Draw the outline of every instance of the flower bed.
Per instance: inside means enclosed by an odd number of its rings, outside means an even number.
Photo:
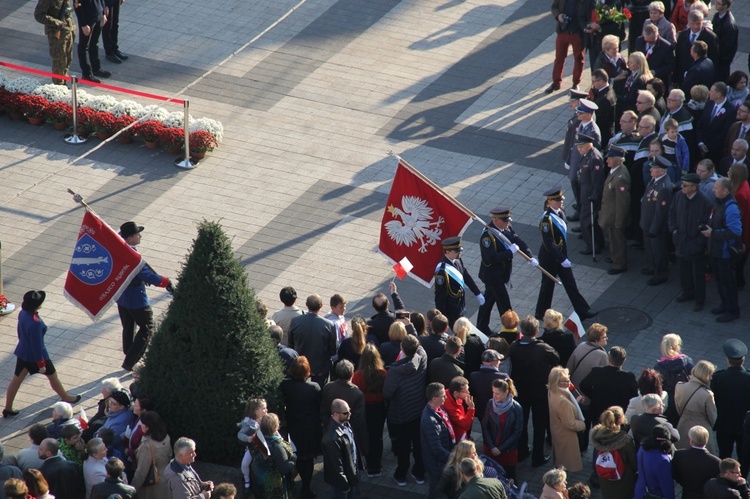
[[[79,88],[77,92],[79,134],[97,133],[101,136],[110,136],[135,123],[118,137],[159,143],[164,149],[173,150],[184,147],[184,112],[170,112],[157,105],[144,106],[134,101],[125,99],[120,101],[109,95],[95,96]],[[4,110],[13,115],[21,114],[30,117],[40,118],[50,123],[72,125],[72,93],[65,85],[43,84],[34,78],[22,77],[11,79],[0,72],[0,115]],[[223,125],[218,121],[206,118],[194,119],[189,115],[190,149],[194,152],[208,152],[217,147],[223,138]]]

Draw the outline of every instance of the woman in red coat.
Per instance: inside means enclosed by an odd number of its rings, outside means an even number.
[[[742,254],[736,261],[736,279],[738,290],[742,290],[745,286],[744,269],[746,263],[748,259],[748,252],[750,249],[750,186],[748,183],[748,167],[743,163],[735,163],[730,168],[728,172],[728,176],[732,183],[734,197],[738,205],[741,214],[742,226],[742,241],[744,245],[744,250]]]

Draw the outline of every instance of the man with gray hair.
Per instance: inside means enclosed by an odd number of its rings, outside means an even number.
[[[707,57],[713,61],[718,61],[719,52],[718,43],[718,39],[715,33],[709,29],[704,29],[703,23],[704,17],[703,12],[696,10],[691,10],[688,14],[688,28],[678,33],[676,48],[676,68],[673,81],[677,84],[682,84],[685,73],[693,63],[693,58],[690,53],[691,46],[697,41],[701,41],[707,44]]]
[[[477,469],[477,462],[472,458],[464,458],[459,464],[459,468],[462,478],[465,483],[464,489],[459,496],[460,499],[506,499],[506,495],[505,488],[499,480],[485,478],[481,476]]]
[[[665,4],[661,1],[655,1],[650,3],[648,7],[649,13],[649,19],[644,22],[643,29],[645,34],[647,26],[654,26],[661,38],[665,39],[668,43],[672,44],[676,43],[676,37],[677,35],[675,26],[669,21],[665,15]],[[639,50],[637,42],[636,43],[636,50]],[[650,62],[649,58],[649,67],[651,67]],[[670,0],[666,1],[670,4]],[[661,78],[661,76],[655,75],[656,76]]]
[[[733,143],[730,152],[730,156],[723,158],[720,163],[718,169],[718,173],[723,176],[728,176],[729,168],[736,163],[741,163],[749,167],[750,167],[750,158],[747,157],[748,147],[749,149],[748,142],[744,139],[736,139]]]
[[[187,437],[181,437],[174,443],[174,458],[167,466],[163,474],[162,479],[167,482],[168,487],[170,494],[170,499],[210,499],[214,486],[213,481],[202,481],[198,474],[191,466],[197,455],[195,442]]]
[[[730,127],[727,133],[726,138],[724,143],[723,156],[730,156],[735,140],[740,139],[744,139],[750,143],[750,100],[746,100],[737,107],[736,116],[736,121]]]
[[[646,55],[651,73],[655,78],[659,78],[668,86],[676,65],[674,51],[672,47],[674,40],[669,40],[660,34],[659,28],[652,24],[644,26],[643,33],[636,41],[636,50],[641,52]],[[667,21],[670,26],[672,25]]]
[[[336,353],[336,342],[337,334],[334,324],[320,315],[320,311],[323,305],[322,298],[317,294],[309,295],[306,301],[308,312],[303,315],[293,318],[290,324],[289,331],[288,346],[296,351],[302,356],[306,356],[310,364],[311,372],[311,380],[322,387],[327,383],[332,365],[331,359]]]
[[[651,436],[652,430],[656,425],[663,425],[667,427],[671,436],[670,438],[673,443],[679,442],[679,433],[662,414],[664,407],[664,403],[660,395],[654,394],[642,395],[643,414],[633,416],[631,423],[631,432],[635,442],[636,448],[639,448],[642,439]]]
[[[653,117],[657,124],[661,118],[660,112],[655,107],[656,100],[654,94],[647,90],[639,90],[637,94],[635,106],[639,118],[647,115]]]
[[[7,499],[3,489],[3,486],[6,481],[11,478],[22,478],[22,472],[18,467],[8,464],[3,461],[5,449],[3,444],[0,442],[0,499]]]
[[[698,424],[690,428],[688,433],[690,448],[676,450],[672,461],[673,479],[683,487],[683,499],[704,499],[703,488],[707,482],[719,474],[720,459],[708,452],[706,448],[709,438],[709,431]]]
[[[331,406],[334,400],[339,399],[347,403],[351,411],[350,423],[353,430],[357,446],[363,455],[367,455],[368,448],[367,427],[365,421],[365,404],[364,395],[360,389],[350,381],[356,368],[349,360],[339,360],[335,367],[336,380],[325,385],[322,391],[321,414],[321,421],[327,421],[330,416]]]

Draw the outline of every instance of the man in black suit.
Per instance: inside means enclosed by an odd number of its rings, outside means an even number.
[[[717,73],[717,80],[726,82],[730,73],[730,67],[738,49],[738,28],[733,15],[730,11],[733,0],[716,0],[714,5],[717,11],[712,20],[713,29],[718,38],[719,48],[719,59],[715,61]]]
[[[318,294],[308,296],[306,303],[308,312],[301,316],[295,317],[290,324],[289,333],[289,347],[297,351],[300,356],[305,355],[310,363],[311,371],[311,380],[323,387],[327,382],[331,368],[331,358],[336,352],[336,330],[332,322],[318,315],[323,305],[322,299]]]
[[[601,69],[596,69],[592,75],[592,86],[593,102],[599,107],[595,114],[596,122],[601,134],[601,147],[606,147],[614,132],[614,125],[616,96],[613,89],[609,84],[609,78],[605,70]]]
[[[710,159],[716,164],[720,163],[725,137],[736,116],[736,112],[727,99],[727,85],[722,82],[716,82],[709,88],[709,101],[707,102],[697,126],[696,134],[698,146],[704,157]]]
[[[664,403],[660,395],[654,394],[647,394],[642,397],[642,401],[644,413],[634,416],[631,420],[631,430],[635,443],[636,449],[638,449],[643,438],[651,436],[653,428],[658,425],[663,425],[668,428],[671,436],[670,439],[674,444],[679,441],[679,433],[662,414],[664,407]]]
[[[716,372],[711,381],[710,387],[714,394],[716,404],[717,418],[715,426],[720,459],[732,457],[733,448],[736,443],[738,456],[743,456],[743,425],[746,414],[750,408],[750,371],[743,367],[744,361],[748,350],[746,345],[738,339],[729,339],[723,343],[723,349],[729,367]]]
[[[691,89],[697,85],[703,85],[709,88],[715,80],[715,66],[712,60],[707,57],[707,45],[702,41],[698,40],[692,46],[690,50],[690,55],[694,62],[685,71],[681,86],[686,95],[690,95]]]
[[[651,73],[655,77],[662,79],[666,87],[668,87],[672,74],[675,70],[676,64],[674,49],[669,41],[660,37],[658,27],[652,24],[644,26],[643,35],[638,37],[636,41],[636,50],[643,53],[647,59]]]
[[[135,488],[125,483],[121,477],[125,469],[123,462],[116,457],[112,457],[106,462],[105,467],[107,475],[104,481],[94,485],[91,490],[91,499],[107,499],[113,495],[117,495],[124,499],[131,499],[137,496]]]
[[[71,461],[65,460],[62,456],[58,455],[59,446],[57,440],[52,438],[48,438],[43,440],[39,447],[39,458],[45,461],[39,469],[48,482],[50,493],[60,499],[79,499],[85,495],[85,490],[82,469],[79,465]]]
[[[724,151],[723,156],[730,156],[734,141],[738,139],[743,139],[750,142],[750,101],[744,101],[737,109],[737,113],[736,117],[737,121],[732,124],[728,130],[724,145]]]
[[[750,168],[750,158],[747,157],[748,147],[748,142],[744,139],[738,139],[734,141],[731,149],[730,156],[723,158],[720,163],[717,169],[717,173],[722,176],[728,176],[728,171],[732,164],[737,163],[742,163]]]
[[[582,393],[591,400],[588,413],[590,421],[597,425],[600,416],[608,407],[619,406],[625,411],[628,406],[630,399],[638,395],[638,389],[636,377],[632,372],[622,370],[626,357],[626,349],[616,346],[611,348],[608,354],[608,365],[593,367],[589,373],[581,382],[579,388]]]
[[[696,41],[702,41],[706,43],[707,47],[707,57],[715,63],[718,59],[719,55],[718,40],[714,32],[707,28],[703,28],[703,21],[704,17],[702,12],[697,10],[691,10],[688,15],[688,28],[680,32],[677,39],[676,58],[676,68],[674,76],[674,82],[678,84],[682,83],[687,69],[693,64],[693,59],[690,54],[690,49]],[[688,91],[685,95],[689,95]]]
[[[396,319],[395,313],[389,310],[390,303],[387,296],[382,293],[378,293],[372,300],[372,305],[376,312],[367,322],[368,326],[368,333],[375,335],[381,344],[390,341],[388,334],[391,325]],[[405,306],[397,292],[396,283],[392,282],[389,285],[389,290],[394,304],[395,310],[405,310]]]
[[[704,499],[703,487],[709,480],[718,476],[720,459],[708,452],[705,448],[709,438],[709,431],[699,425],[691,427],[688,433],[690,448],[677,450],[674,455],[672,462],[673,479],[683,487],[682,499]]]

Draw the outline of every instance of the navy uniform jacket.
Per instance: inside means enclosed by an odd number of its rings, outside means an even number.
[[[146,292],[146,284],[162,287],[167,287],[169,283],[169,279],[154,272],[148,264],[144,264],[143,268],[124,290],[117,302],[118,306],[129,309],[141,309],[149,306],[150,302]]]
[[[567,226],[563,220],[560,226],[554,219],[555,212],[549,207],[543,215],[540,224],[540,229],[542,237],[542,245],[540,249],[540,264],[542,260],[552,262],[559,264],[567,259]]]
[[[713,429],[730,434],[742,435],[745,416],[750,409],[750,371],[741,366],[731,367],[717,371],[711,379],[710,387],[714,394],[717,412],[717,419]]]
[[[445,265],[456,266],[444,255],[435,273],[435,307],[448,317],[455,316],[460,316],[465,308],[465,292],[461,285],[452,278],[445,269]],[[459,257],[456,261],[458,266],[457,271],[462,274],[465,285],[476,295],[480,294],[481,292],[464,266],[462,261]]]
[[[508,282],[511,275],[513,254],[499,238],[494,234],[490,228],[485,227],[480,238],[481,259],[482,261],[480,266],[479,277],[485,283],[496,280],[500,280],[503,284]],[[503,230],[494,228],[499,231],[512,243],[517,244],[524,253],[531,257],[532,255],[527,245],[514,231],[510,225],[508,228]]]
[[[44,343],[44,336],[48,328],[38,314],[39,313],[20,310],[18,318],[17,333],[19,341],[14,353],[20,360],[36,363],[40,368],[46,365],[46,360],[49,360],[49,355]]]
[[[667,174],[657,181],[648,185],[644,194],[641,200],[641,213],[640,226],[643,231],[650,235],[656,236],[666,234],[668,229],[668,215],[672,200],[673,185]]]
[[[605,166],[602,156],[596,148],[592,148],[586,155],[582,157],[579,170],[580,192],[580,200],[583,205],[588,205],[592,200],[598,208],[601,202],[603,187],[609,171]],[[586,212],[590,213],[590,210]]]

